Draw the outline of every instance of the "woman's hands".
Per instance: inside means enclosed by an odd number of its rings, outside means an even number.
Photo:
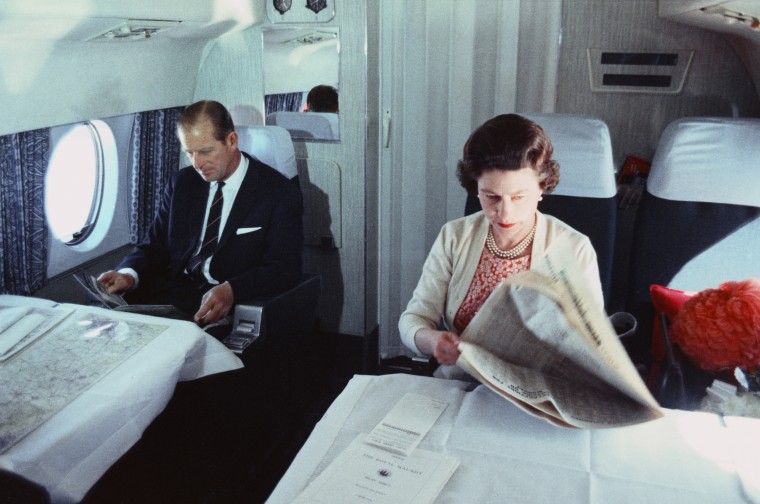
[[[428,329],[419,329],[415,334],[415,342],[419,350],[428,355],[433,355],[440,364],[445,365],[451,365],[455,364],[461,352],[459,351],[458,346],[461,340],[457,334],[451,332]]]

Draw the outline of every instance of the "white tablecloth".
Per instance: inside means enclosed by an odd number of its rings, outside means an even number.
[[[101,312],[107,316],[127,321],[157,323],[168,326],[167,330],[151,341],[0,456],[0,467],[17,473],[47,488],[54,503],[78,502],[112,464],[122,456],[141,436],[144,430],[168,403],[178,382],[242,367],[242,362],[225,346],[202,331],[193,323],[74,305],[57,305],[93,312]],[[5,304],[13,302],[23,305],[51,306],[47,301],[11,296],[0,296]]]
[[[760,502],[760,420],[734,417],[722,418],[714,414],[668,410],[662,419],[630,427],[594,430],[571,430],[559,428],[528,415],[484,387],[465,382],[405,375],[363,376],[356,375],[322,418],[267,502],[271,504],[291,502],[359,433],[368,433],[407,391],[447,400],[450,404],[418,447],[457,456],[461,463],[435,502],[442,503],[540,503],[544,502],[603,503],[635,503],[662,502],[673,503]]]

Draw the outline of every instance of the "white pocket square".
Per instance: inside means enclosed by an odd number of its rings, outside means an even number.
[[[262,228],[260,227],[248,227],[246,228],[238,228],[236,231],[236,235],[240,235],[249,233],[260,230]]]

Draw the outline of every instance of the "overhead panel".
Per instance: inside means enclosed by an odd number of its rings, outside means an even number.
[[[587,49],[590,88],[595,92],[674,94],[681,93],[694,54],[693,50],[653,51],[597,49]]]
[[[87,39],[89,41],[128,41],[149,39],[155,35],[180,25],[181,21],[166,20],[130,19],[121,22],[115,26],[112,27]]]
[[[704,0],[659,0],[659,16],[674,21],[711,30],[730,33],[756,41],[760,39],[760,3],[756,0],[740,0],[726,1]]]

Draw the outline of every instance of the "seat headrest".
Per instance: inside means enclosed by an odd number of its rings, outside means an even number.
[[[522,114],[527,118],[537,123],[542,127],[552,143],[554,150],[554,159],[560,164],[560,181],[552,194],[567,196],[602,198],[614,197],[617,191],[611,141],[607,125],[601,119],[562,114]]]
[[[283,127],[268,126],[240,126],[236,127],[238,138],[239,149],[265,164],[275,169],[290,179],[298,175],[294,147],[290,135]]]
[[[673,121],[664,131],[658,145],[647,181],[647,189],[652,195],[669,200],[733,204],[760,207],[760,123],[760,119],[718,118],[686,118]]]
[[[338,114],[330,113],[280,111],[271,113],[266,116],[266,123],[283,127],[293,134],[294,138],[308,138],[328,140],[336,139],[339,137],[338,130]]]

